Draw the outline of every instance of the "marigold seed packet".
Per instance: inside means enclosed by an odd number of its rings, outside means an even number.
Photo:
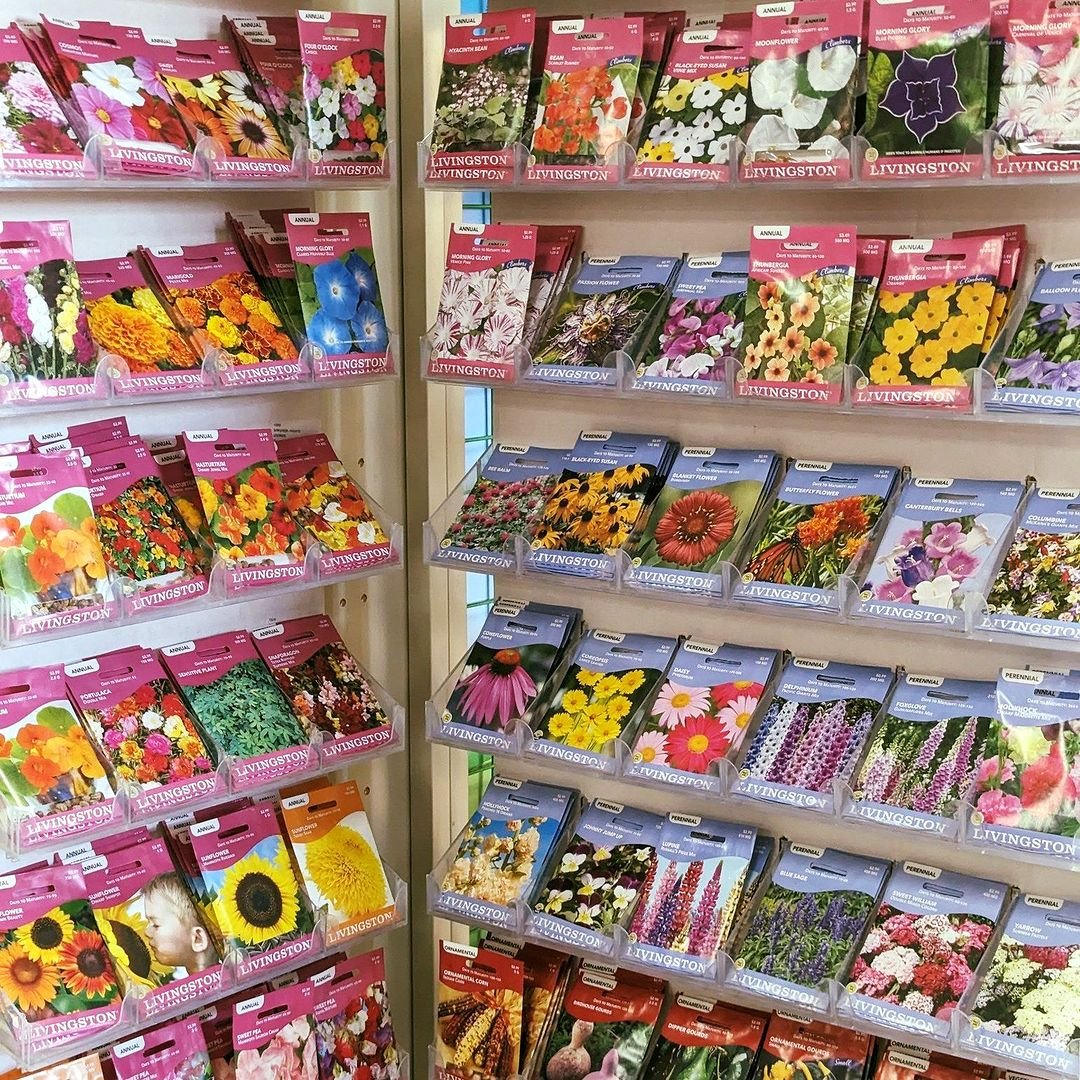
[[[858,235],[855,274],[847,354],[853,363],[858,362],[858,351],[865,337],[875,310],[889,244],[885,238]]]
[[[800,1076],[815,1080],[857,1080],[864,1075],[871,1053],[871,1039],[866,1034],[828,1023],[804,1014],[777,1011],[769,1018],[764,1040],[752,1072],[753,1080],[792,1080]]]
[[[232,1036],[235,1053],[235,1080],[265,1076],[291,1076],[306,1079],[318,1076],[317,1040],[314,1013],[314,989],[308,980],[292,986],[236,1001],[233,1006]]]
[[[877,1061],[872,1080],[974,1080],[988,1080],[993,1071],[990,1066],[937,1052],[929,1052],[921,1048],[897,1042],[890,1042],[877,1054]]]
[[[737,1008],[715,1000],[678,993],[666,1009],[659,1036],[644,1073],[644,1080],[690,1080],[702,1072],[719,1080],[747,1080],[763,1037],[768,1017],[762,1014]]]
[[[112,1066],[118,1080],[215,1080],[207,1046],[197,1017],[187,1017],[113,1045],[110,1051]]]
[[[268,114],[278,120],[277,130],[291,151],[306,132],[306,119],[303,94],[303,79],[298,22],[295,16],[241,17],[226,17],[222,20],[231,35],[244,68],[250,78],[256,95]]]
[[[583,231],[580,226],[542,226],[537,227],[537,242],[535,259],[530,280],[529,293],[525,316],[522,344],[531,354],[534,349],[538,335],[542,333],[555,305],[565,286],[580,248]]]

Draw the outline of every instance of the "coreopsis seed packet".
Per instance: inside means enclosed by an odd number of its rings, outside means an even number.
[[[302,10],[297,13],[304,76],[303,89],[309,151],[308,175],[314,178],[349,177],[388,178],[390,166],[387,151],[389,136],[387,127],[385,54],[386,16],[353,13]]]
[[[232,1037],[235,1054],[235,1077],[292,1076],[306,1079],[318,1075],[317,1041],[314,1014],[314,989],[308,980],[279,990],[270,991],[235,1002],[233,1006]]]
[[[833,850],[786,842],[766,888],[743,925],[732,951],[734,962],[733,984],[741,989],[785,1003],[820,1010],[829,1008],[830,982],[844,979],[888,875],[889,862]]]
[[[892,180],[926,176],[947,178],[979,175],[982,168],[981,134],[986,124],[990,26],[990,6],[986,0],[948,0],[928,15],[923,8],[881,0],[869,0],[869,35],[867,41],[867,86],[864,123],[861,133],[869,145],[864,153],[863,175],[875,179]]]
[[[958,1080],[988,1080],[993,1071],[991,1067],[983,1063],[965,1060],[938,1052],[931,1052],[922,1048],[897,1042],[890,1042],[879,1050],[872,1080]]]
[[[964,627],[969,606],[978,605],[990,590],[998,560],[1014,530],[1016,516],[1026,493],[1022,482],[954,479],[912,478],[907,481],[883,531],[865,575],[855,613],[871,617],[929,623],[948,628]]]
[[[524,967],[521,961],[493,950],[440,941],[433,1071],[436,1080],[508,1080],[516,1074],[521,1052]]]
[[[400,918],[395,910],[395,896],[383,867],[359,789],[355,781],[350,780],[340,784],[310,790],[282,799],[282,814],[291,850],[313,906],[326,909],[325,944],[335,945],[388,926]]]
[[[531,353],[535,346],[538,334],[542,333],[554,305],[561,295],[569,276],[580,245],[583,231],[580,226],[542,226],[537,226],[537,245],[529,287],[529,295],[526,308],[522,341],[523,347]]]
[[[719,645],[690,638],[682,641],[657,691],[645,710],[643,720],[633,741],[631,761],[623,766],[626,778],[719,793],[722,789],[720,762],[726,758],[735,758],[779,662],[778,652],[727,644]]]
[[[846,363],[857,255],[856,230],[845,226],[756,225],[752,228],[741,353],[741,369],[736,372],[735,393],[739,396],[835,405],[841,401],[843,368]]]
[[[859,1080],[864,1074],[871,1055],[871,1038],[864,1033],[831,1024],[804,1014],[776,1011],[769,1018],[763,1042],[751,1075],[754,1080],[792,1080],[799,1076],[808,1076],[814,1080]]]
[[[625,357],[625,363],[634,368],[648,343],[681,261],[672,257],[622,255],[614,257],[585,257],[568,292],[562,297],[536,347],[527,379],[533,382],[608,387],[614,388],[620,380],[619,360]]]
[[[569,764],[613,772],[619,758],[618,742],[628,743],[640,722],[641,711],[665,673],[679,645],[678,639],[639,634],[627,634],[602,630],[589,630],[579,639],[557,689],[533,724],[533,737],[526,747],[527,752]]]
[[[615,950],[614,928],[627,928],[643,890],[655,872],[664,818],[646,811],[598,799],[584,809],[571,838],[534,901],[529,920],[529,934],[565,946],[610,956]]]
[[[181,1019],[113,1045],[110,1052],[112,1064],[117,1080],[213,1080],[214,1075],[208,1050],[197,1016]]]
[[[1000,916],[1009,890],[1006,885],[918,863],[896,863],[850,973],[846,996],[841,1000],[841,1014],[856,1020],[928,1037],[943,1038],[951,1029],[951,1016],[974,977]]]
[[[854,284],[847,353],[852,362],[858,362],[857,354],[871,323],[876,307],[878,292],[884,270],[889,243],[885,238],[858,235]]]
[[[754,10],[751,32],[749,94],[745,148],[740,173],[744,179],[847,180],[852,174],[847,141],[853,132],[864,11],[861,0],[796,0],[785,4],[758,4]]]
[[[815,811],[831,813],[835,807],[834,782],[848,782],[872,726],[893,684],[892,669],[795,657],[790,660],[782,672],[774,694],[747,749],[732,789],[733,793]]]
[[[702,1073],[720,1080],[747,1080],[769,1019],[766,1015],[735,1007],[709,998],[701,998],[684,993],[677,993],[665,1011],[659,1036],[644,1073],[644,1080],[691,1080]]]
[[[840,601],[840,579],[858,570],[878,529],[878,524],[900,478],[900,470],[890,466],[793,461],[757,533],[734,591],[736,599],[839,611]]]

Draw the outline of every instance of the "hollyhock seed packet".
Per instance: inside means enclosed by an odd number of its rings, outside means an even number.
[[[868,1035],[822,1021],[803,1014],[777,1011],[769,1018],[764,1040],[752,1073],[753,1080],[791,1080],[798,1076],[808,1076],[815,1080],[857,1080],[864,1075],[871,1053],[871,1041]]]
[[[856,234],[854,228],[826,226],[752,226],[741,355],[741,369],[736,372],[735,393],[740,396],[836,405],[841,400],[843,367],[846,361],[857,256]]]
[[[869,327],[875,308],[889,244],[884,238],[859,236],[857,240],[857,251],[850,326],[847,353],[853,362],[857,362],[857,354]]]
[[[701,1072],[718,1080],[747,1080],[763,1037],[767,1020],[767,1016],[710,999],[678,992],[665,1012],[659,1038],[650,1057],[644,1076],[645,1080],[691,1080]]]
[[[212,1080],[214,1075],[208,1050],[198,1018],[192,1016],[155,1029],[148,1034],[139,1035],[112,1046],[110,1054],[117,1080]]]
[[[318,1074],[316,1026],[314,1016],[314,989],[308,980],[291,986],[238,1001],[233,1006],[232,1036],[235,1053],[235,1080],[254,1080],[261,1077],[295,1077],[299,1080],[313,1080]]]

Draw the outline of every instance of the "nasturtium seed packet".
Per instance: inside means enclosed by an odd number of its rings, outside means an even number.
[[[702,1074],[722,1080],[747,1080],[764,1033],[767,1020],[765,1015],[710,999],[678,992],[665,1012],[659,1038],[651,1055],[643,1080],[690,1080]]]
[[[770,1016],[764,1039],[751,1074],[751,1080],[770,1080],[778,1076],[808,1075],[814,1078],[823,1077],[835,1080],[859,1080],[864,1076],[871,1053],[871,1036],[803,1014],[777,1011]]]
[[[857,354],[870,324],[875,310],[878,292],[885,265],[889,242],[882,237],[858,236],[857,241],[857,251],[850,326],[847,353],[850,362],[858,363]]]

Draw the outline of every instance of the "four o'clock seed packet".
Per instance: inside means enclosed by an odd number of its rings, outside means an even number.
[[[764,1040],[753,1069],[752,1080],[768,1080],[776,1075],[797,1074],[830,1077],[834,1080],[860,1080],[864,1075],[871,1056],[871,1038],[866,1034],[828,1023],[805,1014],[777,1010],[769,1018]]]
[[[702,1066],[709,1075],[731,1080],[747,1080],[765,1031],[768,1015],[732,1006],[712,999],[678,992],[665,1012],[659,1038],[651,1055],[643,1080],[692,1080]]]

